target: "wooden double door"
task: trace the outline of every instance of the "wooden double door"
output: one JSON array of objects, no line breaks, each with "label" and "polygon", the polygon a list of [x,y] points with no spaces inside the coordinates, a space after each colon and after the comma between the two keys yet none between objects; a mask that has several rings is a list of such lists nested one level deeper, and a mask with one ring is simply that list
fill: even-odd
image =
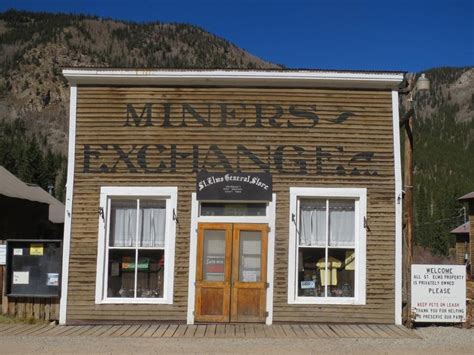
[{"label": "wooden double door", "polygon": [[268,226],[263,224],[200,223],[198,227],[198,238],[196,288],[195,322],[264,322],[266,315],[267,265],[267,254]]}]

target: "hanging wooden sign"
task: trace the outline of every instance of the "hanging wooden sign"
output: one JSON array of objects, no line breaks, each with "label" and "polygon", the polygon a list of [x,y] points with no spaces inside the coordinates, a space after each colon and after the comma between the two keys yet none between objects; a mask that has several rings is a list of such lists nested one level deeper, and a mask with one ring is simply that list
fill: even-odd
[{"label": "hanging wooden sign", "polygon": [[223,173],[199,172],[197,175],[197,182],[196,191],[198,200],[202,200],[217,201],[221,200],[250,201],[272,201],[272,178],[270,173]]}]

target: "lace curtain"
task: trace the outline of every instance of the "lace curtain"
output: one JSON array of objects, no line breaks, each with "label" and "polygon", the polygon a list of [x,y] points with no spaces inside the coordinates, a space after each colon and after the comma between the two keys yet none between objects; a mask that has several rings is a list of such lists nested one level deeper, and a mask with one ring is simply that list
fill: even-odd
[{"label": "lace curtain", "polygon": [[[300,228],[299,232],[300,240],[300,246],[325,246],[326,238],[326,200],[312,199],[302,199],[300,202]],[[355,222],[354,208],[355,204],[353,200],[329,200],[329,246],[354,246]]]},{"label": "lace curtain", "polygon": [[[165,241],[166,205],[166,201],[140,201],[139,231],[138,242],[140,247],[164,247]],[[110,246],[115,247],[134,247],[136,238],[137,226],[137,200],[112,200],[111,219]]]}]

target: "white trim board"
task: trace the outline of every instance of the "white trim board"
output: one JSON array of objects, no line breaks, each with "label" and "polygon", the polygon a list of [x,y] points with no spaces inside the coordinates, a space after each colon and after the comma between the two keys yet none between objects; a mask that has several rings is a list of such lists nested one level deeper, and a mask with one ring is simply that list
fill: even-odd
[{"label": "white trim board", "polygon": [[145,69],[104,69],[96,68],[86,69],[63,69],[63,75],[72,83],[83,85],[168,85],[235,86],[312,87],[359,88],[386,89],[396,89],[403,80],[405,74],[388,72],[383,73],[305,70],[258,71],[218,70],[167,70]]},{"label": "white trim board", "polygon": [[399,121],[399,114],[398,91],[393,89],[392,94],[392,105],[393,127],[394,160],[395,192],[395,272],[395,324],[402,325],[402,252],[402,186],[401,152],[400,142]]},{"label": "white trim board", "polygon": [[191,204],[190,242],[189,263],[188,290],[187,324],[194,324],[195,298],[195,290],[197,254],[197,235],[198,223],[251,223],[268,224],[270,230],[268,234],[267,257],[267,281],[270,285],[266,290],[266,310],[268,314],[265,323],[270,326],[273,321],[273,298],[274,276],[274,265],[276,216],[276,193],[272,193],[272,201],[268,203],[266,211],[266,216],[254,217],[226,216],[228,217],[199,217],[199,202],[196,198],[196,193],[192,193]]},{"label": "white trim board", "polygon": [[71,85],[70,90],[69,132],[68,149],[68,163],[67,174],[66,195],[63,242],[62,268],[61,277],[61,296],[60,301],[59,324],[66,324],[67,318],[68,279],[69,275],[70,243],[71,245],[71,225],[73,198],[74,178],[75,156],[76,121],[77,85]]}]

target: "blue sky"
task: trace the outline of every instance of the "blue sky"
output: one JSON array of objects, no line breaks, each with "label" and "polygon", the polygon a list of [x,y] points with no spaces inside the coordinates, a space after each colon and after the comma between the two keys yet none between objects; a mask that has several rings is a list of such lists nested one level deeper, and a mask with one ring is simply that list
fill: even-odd
[{"label": "blue sky", "polygon": [[441,66],[459,66],[474,65],[474,0],[399,0],[395,1],[377,0],[272,0],[196,0],[192,1],[176,0],[151,1],[141,0],[126,1],[122,0],[3,0],[0,4],[0,11],[12,8],[37,11],[82,13],[141,22],[154,21],[192,23],[226,39],[255,55],[267,60],[294,68],[402,70],[415,71]]}]

